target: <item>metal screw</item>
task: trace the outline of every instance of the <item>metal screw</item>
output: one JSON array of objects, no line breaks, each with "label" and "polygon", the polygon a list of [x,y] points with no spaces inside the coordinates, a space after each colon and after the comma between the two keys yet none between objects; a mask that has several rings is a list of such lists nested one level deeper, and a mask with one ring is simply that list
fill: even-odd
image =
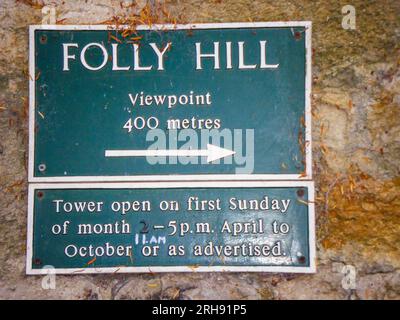
[{"label": "metal screw", "polygon": [[44,164],[40,164],[38,167],[38,168],[40,172],[44,172],[46,169],[46,165]]},{"label": "metal screw", "polygon": [[40,259],[36,258],[33,260],[33,264],[37,265],[41,265],[41,263],[42,263]]},{"label": "metal screw", "polygon": [[43,193],[42,191],[38,191],[37,194],[37,196],[38,198],[42,198],[44,194]]},{"label": "metal screw", "polygon": [[302,37],[302,36],[301,32],[296,31],[294,34],[294,36],[296,40],[300,40]]},{"label": "metal screw", "polygon": [[47,42],[47,36],[45,35],[41,35],[39,40],[41,44],[46,44]]},{"label": "metal screw", "polygon": [[304,256],[300,256],[296,259],[299,260],[300,263],[302,264],[306,262],[306,257]]},{"label": "metal screw", "polygon": [[297,194],[299,197],[303,197],[305,193],[304,190],[305,189],[299,189],[297,190]]}]

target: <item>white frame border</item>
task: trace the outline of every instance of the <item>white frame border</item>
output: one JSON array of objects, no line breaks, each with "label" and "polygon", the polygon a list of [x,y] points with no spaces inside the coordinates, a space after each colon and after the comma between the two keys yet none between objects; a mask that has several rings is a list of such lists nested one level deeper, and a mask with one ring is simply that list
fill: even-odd
[{"label": "white frame border", "polygon": [[144,25],[138,26],[136,30],[171,30],[194,29],[215,29],[248,28],[287,27],[305,27],[305,33],[306,58],[305,95],[305,165],[306,175],[298,174],[218,174],[150,175],[118,176],[80,176],[36,177],[34,175],[35,115],[35,45],[34,36],[35,30],[116,30],[127,26],[103,25],[31,25],[29,28],[29,136],[29,154],[28,177],[28,182],[85,182],[94,181],[99,182],[138,181],[206,181],[247,180],[251,181],[270,180],[312,180],[312,153],[311,120],[311,76],[312,72],[311,65],[311,41],[312,23],[309,21],[289,21],[287,22],[262,22],[240,23],[216,23],[194,24],[158,24],[150,26]]},{"label": "white frame border", "polygon": [[[149,182],[137,183],[74,183],[52,184],[30,184],[28,196],[28,216],[27,239],[26,274],[30,275],[57,274],[82,274],[105,273],[149,273],[172,272],[268,272],[291,273],[316,273],[315,220],[314,195],[314,182],[310,181],[297,181],[287,182],[281,181],[271,182],[247,182],[245,186],[239,181],[231,182],[194,182],[189,184],[184,182],[165,183],[153,183]],[[188,266],[153,266],[131,267],[113,267],[95,268],[94,267],[84,268],[32,269],[33,247],[33,233],[34,197],[36,189],[96,189],[141,188],[155,189],[166,188],[208,188],[237,188],[260,187],[304,187],[308,189],[309,253],[310,266],[306,267],[280,266],[203,266],[196,268]]]}]

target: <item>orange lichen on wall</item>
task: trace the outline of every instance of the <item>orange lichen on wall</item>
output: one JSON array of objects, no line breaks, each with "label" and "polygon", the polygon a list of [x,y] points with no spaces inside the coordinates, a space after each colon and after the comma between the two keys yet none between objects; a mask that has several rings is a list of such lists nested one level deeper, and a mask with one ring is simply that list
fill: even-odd
[{"label": "orange lichen on wall", "polygon": [[387,181],[377,181],[367,176],[359,175],[356,187],[350,178],[342,182],[338,182],[329,192],[329,204],[326,211],[324,209],[324,204],[320,205],[320,215],[324,221],[320,225],[319,233],[321,243],[325,249],[339,249],[348,242],[361,244],[371,250],[388,251],[397,252],[398,258],[400,258],[400,250],[397,249],[400,242],[400,178]]}]

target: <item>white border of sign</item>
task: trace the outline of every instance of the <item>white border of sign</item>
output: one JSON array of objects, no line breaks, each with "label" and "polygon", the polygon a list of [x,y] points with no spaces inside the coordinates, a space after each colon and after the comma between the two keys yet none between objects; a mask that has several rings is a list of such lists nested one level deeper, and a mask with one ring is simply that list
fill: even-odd
[{"label": "white border of sign", "polygon": [[[316,273],[316,267],[315,228],[314,193],[314,182],[308,181],[301,181],[285,182],[281,181],[271,182],[248,182],[245,187],[242,182],[235,181],[231,182],[194,182],[189,184],[185,182],[151,183],[152,182],[134,183],[74,183],[52,184],[29,184],[28,205],[27,251],[26,262],[26,273],[30,275],[42,275],[48,272],[60,274],[77,274],[100,273],[142,273],[151,272],[155,273],[164,272],[268,272],[301,273]],[[172,188],[208,188],[238,188],[259,187],[304,187],[308,189],[309,253],[310,266],[306,267],[280,266],[203,266],[195,268],[188,266],[154,266],[130,267],[80,268],[32,269],[33,245],[33,233],[34,197],[36,189],[93,189],[144,188],[149,189]]]},{"label": "white border of sign", "polygon": [[[35,49],[34,34],[35,30],[115,30],[116,26],[106,25],[31,25],[29,29],[29,94],[30,98],[29,103],[29,157],[28,182],[85,182],[94,181],[98,182],[139,181],[203,181],[244,180],[254,181],[267,180],[312,180],[312,163],[311,114],[311,39],[312,23],[309,21],[290,21],[288,22],[221,23],[173,25],[171,24],[147,26],[147,25],[138,26],[136,30],[171,30],[194,29],[218,29],[241,28],[295,27],[305,27],[306,62],[305,89],[305,135],[306,175],[296,174],[229,174],[167,175],[146,175],[124,176],[78,176],[38,177],[34,177],[34,136],[35,118],[36,114],[35,109]],[[124,28],[124,26],[118,26],[118,28]]]}]

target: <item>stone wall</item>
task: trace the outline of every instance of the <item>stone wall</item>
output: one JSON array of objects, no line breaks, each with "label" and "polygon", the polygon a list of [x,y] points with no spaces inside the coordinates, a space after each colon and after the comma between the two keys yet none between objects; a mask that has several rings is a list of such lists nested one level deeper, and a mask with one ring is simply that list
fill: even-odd
[{"label": "stone wall", "polygon": [[[400,299],[400,50],[400,2],[395,0],[302,1],[222,0],[184,0],[166,1],[152,6],[153,18],[159,22],[176,21],[180,23],[309,20],[313,21],[313,141],[314,175],[316,185],[318,272],[313,275],[269,274],[265,273],[161,274],[88,275],[56,276],[56,290],[43,290],[41,286],[42,277],[25,275],[27,194],[28,88],[28,25],[41,23],[41,8],[45,5],[54,4],[57,10],[57,24],[89,24],[108,23],[115,17],[124,18],[148,9],[145,0],[137,1],[91,0],[68,1],[56,0],[1,0],[0,5],[0,158],[0,298],[131,299],[153,298],[178,299],[212,298],[221,299]],[[356,10],[356,30],[343,30],[341,7],[347,4],[353,5]],[[353,290],[342,284],[346,281],[343,270],[356,270],[356,281]]]}]

